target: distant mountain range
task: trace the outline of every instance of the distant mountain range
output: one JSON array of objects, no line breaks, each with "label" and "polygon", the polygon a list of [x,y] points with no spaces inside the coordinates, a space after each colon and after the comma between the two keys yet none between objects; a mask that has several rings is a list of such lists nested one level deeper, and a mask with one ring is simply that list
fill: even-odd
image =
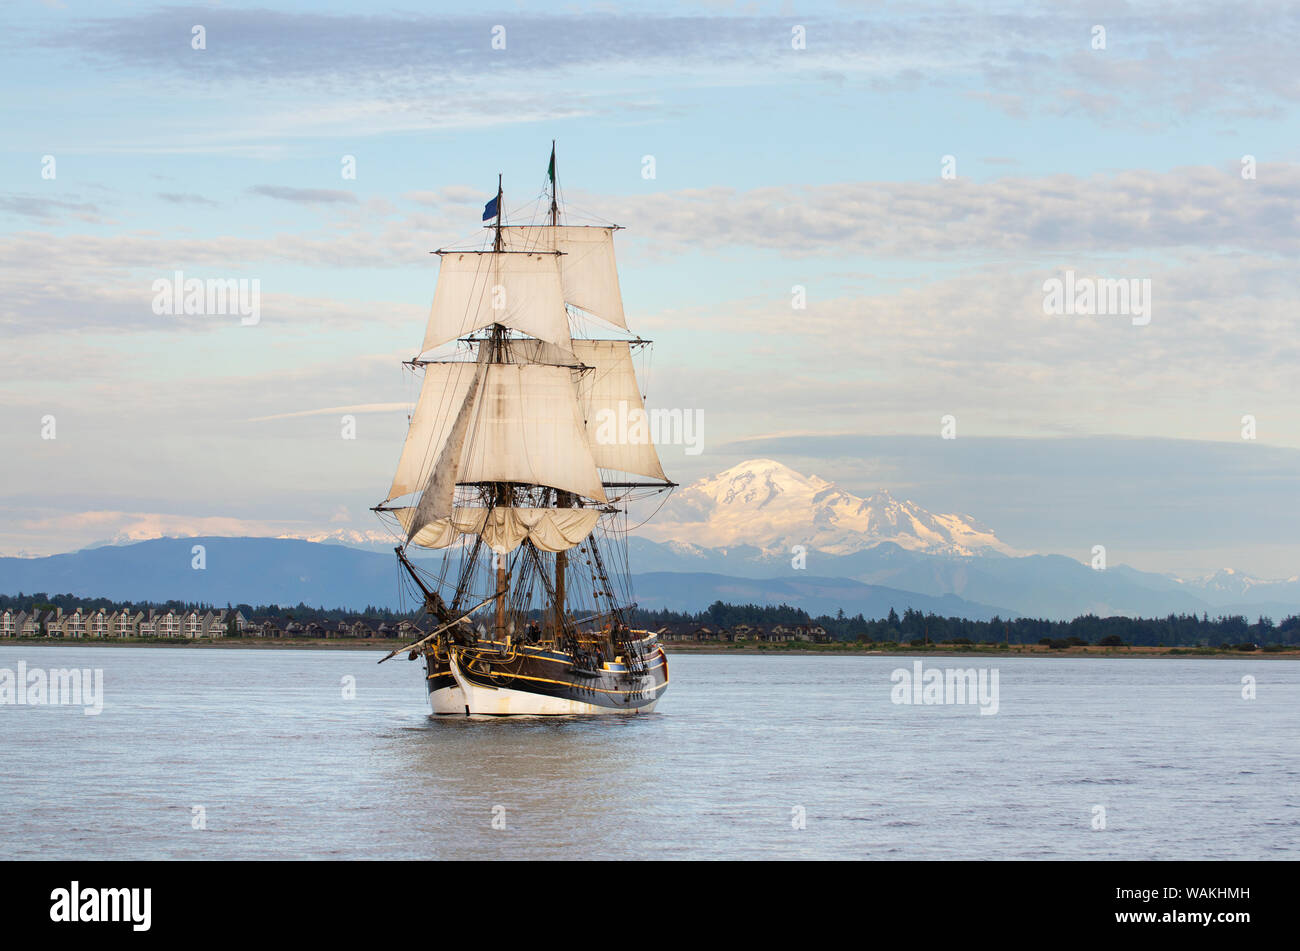
[{"label": "distant mountain range", "polygon": [[[1019,555],[969,515],[931,513],[909,501],[900,502],[883,490],[861,499],[816,476],[805,476],[774,460],[757,459],[695,483],[675,495],[660,515],[629,539],[635,596],[642,607],[698,611],[714,601],[792,604],[815,614],[837,611],[876,617],[908,608],[979,619],[1021,616],[1069,619],[1082,614],[1160,616],[1174,613],[1267,615],[1277,620],[1300,611],[1300,578],[1265,582],[1225,568],[1205,579],[1188,581],[1118,565],[1099,571],[1063,555]],[[41,558],[0,558],[0,593],[41,591],[134,600],[296,604],[357,609],[370,605],[401,607],[391,537],[352,532],[336,537],[327,531],[315,541],[281,538],[156,539]],[[191,568],[193,545],[206,546],[206,569]]]},{"label": "distant mountain range", "polygon": [[[682,489],[632,541],[633,563],[641,569],[668,572],[698,572],[753,579],[796,578],[805,572],[823,578],[839,578],[932,596],[955,595],[974,604],[996,606],[1005,613],[1064,619],[1086,613],[1144,615],[1197,612],[1282,616],[1300,612],[1300,578],[1264,582],[1226,568],[1205,579],[1182,580],[1121,565],[1100,571],[1066,556],[1021,554],[997,538],[994,531],[967,514],[934,514],[910,501],[899,501],[882,489],[862,499],[817,476],[805,476],[773,459],[753,459]],[[794,567],[795,545],[803,548],[803,568]]]},{"label": "distant mountain range", "polygon": [[[396,562],[392,554],[373,553],[336,545],[290,539],[210,537],[181,539],[159,539],[35,559],[0,558],[0,591],[7,594],[43,592],[136,601],[205,601],[219,606],[232,603],[292,605],[301,602],[327,608],[410,607],[401,603]],[[633,584],[641,607],[698,610],[717,600],[793,604],[817,614],[843,610],[872,617],[912,607],[925,611],[987,619],[999,610],[954,596],[916,594],[842,578],[822,578],[808,575],[770,580],[729,577],[692,571],[633,574]],[[195,546],[203,546],[204,569],[193,568]]]},{"label": "distant mountain range", "polygon": [[[334,544],[323,544],[294,539],[219,537],[165,538],[33,559],[0,558],[0,589],[8,594],[43,592],[107,597],[115,600],[202,601],[221,606],[230,603],[294,605],[301,600],[313,606],[363,608],[368,604],[393,607],[399,606],[396,558]],[[194,569],[194,546],[203,546],[204,568]]]},{"label": "distant mountain range", "polygon": [[[808,550],[805,569],[794,568],[790,554],[769,552],[753,546],[708,549],[699,546],[657,543],[635,538],[629,542],[631,563],[654,573],[696,573],[754,580],[793,581],[806,574],[821,579],[840,579],[935,597],[956,596],[970,604],[995,607],[1004,617],[1019,615],[1065,620],[1090,612],[1097,615],[1162,616],[1172,613],[1221,614],[1265,615],[1277,619],[1300,612],[1300,582],[1255,582],[1235,591],[1203,582],[1186,582],[1120,565],[1100,571],[1061,555],[1006,556],[1002,555],[958,556],[910,551],[890,542],[847,555]],[[844,611],[857,613],[846,602]]]},{"label": "distant mountain range", "polygon": [[[789,560],[751,547],[715,549],[670,545],[634,538],[630,542],[631,563],[644,571],[632,575],[636,601],[643,607],[698,611],[716,600],[738,603],[788,603],[815,614],[843,611],[875,618],[908,608],[975,619],[1021,615],[1065,619],[1085,613],[1157,616],[1172,613],[1238,613],[1279,618],[1300,611],[1300,586],[1294,582],[1250,585],[1240,592],[1187,586],[1168,578],[1119,566],[1100,572],[1062,556],[952,556],[912,552],[890,542],[848,556],[808,551],[806,569],[793,569]],[[211,537],[155,540],[33,559],[0,557],[0,592],[8,594],[42,592],[130,600],[297,604],[360,609],[368,605],[402,608],[396,562],[391,554],[293,539]],[[195,545],[203,545],[206,568],[191,568]]]}]

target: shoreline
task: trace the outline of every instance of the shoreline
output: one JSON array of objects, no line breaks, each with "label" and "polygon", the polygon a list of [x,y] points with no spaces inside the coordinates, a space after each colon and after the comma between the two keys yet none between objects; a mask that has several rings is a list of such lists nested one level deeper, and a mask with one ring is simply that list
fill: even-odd
[{"label": "shoreline", "polygon": [[[855,644],[810,645],[806,647],[660,642],[668,654],[807,656],[907,656],[1098,658],[1198,658],[1300,660],[1300,646],[1289,646],[1280,651],[1243,651],[1195,647],[1161,646],[1105,647],[1094,645],[1053,649],[1044,645],[935,645],[880,648]],[[124,639],[4,638],[0,645],[43,647],[78,646],[101,648],[159,647],[182,649],[340,650],[388,652],[410,642],[402,639],[305,639],[231,638],[192,640],[155,639]]]}]

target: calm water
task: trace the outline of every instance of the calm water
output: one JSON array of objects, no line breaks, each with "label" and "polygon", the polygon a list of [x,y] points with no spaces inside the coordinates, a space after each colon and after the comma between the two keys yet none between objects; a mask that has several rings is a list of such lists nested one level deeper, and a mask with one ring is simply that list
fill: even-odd
[{"label": "calm water", "polygon": [[[672,686],[656,714],[628,720],[429,720],[418,665],[398,659],[377,668],[378,652],[2,646],[0,667],[102,667],[107,700],[99,717],[72,707],[0,706],[0,834],[9,857],[66,858],[755,858],[1296,858],[1300,853],[1300,663],[1262,660],[926,659],[927,666],[988,665],[999,670],[1000,712],[982,717],[975,706],[897,706],[890,701],[890,673],[910,661],[886,657],[672,656]],[[1257,678],[1257,700],[1241,699],[1243,674]],[[195,805],[206,808],[206,830],[191,828]],[[356,677],[356,698],[344,700],[341,680]],[[1095,806],[1104,806],[1106,829],[1093,830]],[[803,807],[807,827],[792,828],[795,807]]]}]

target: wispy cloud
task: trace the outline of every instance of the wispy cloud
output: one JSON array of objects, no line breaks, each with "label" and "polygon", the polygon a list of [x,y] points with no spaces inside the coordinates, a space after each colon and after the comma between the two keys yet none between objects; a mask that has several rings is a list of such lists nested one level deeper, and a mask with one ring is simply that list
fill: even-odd
[{"label": "wispy cloud", "polygon": [[[191,514],[168,512],[109,510],[45,511],[33,517],[17,518],[11,525],[13,534],[24,539],[30,547],[5,547],[0,556],[35,556],[58,553],[73,539],[72,547],[100,544],[124,544],[161,538],[222,537],[265,537],[358,543],[392,540],[392,534],[380,527],[352,529],[325,529],[322,521]],[[345,510],[340,510],[328,519],[329,524],[339,525],[351,521]]]},{"label": "wispy cloud", "polygon": [[[873,255],[906,258],[963,255],[1039,254],[1054,251],[1111,251],[1189,247],[1240,247],[1290,255],[1300,251],[1300,233],[1293,225],[1300,216],[1300,165],[1273,163],[1260,168],[1257,180],[1244,180],[1239,169],[1191,167],[1162,172],[1136,170],[1080,176],[1009,177],[983,183],[964,178],[915,182],[851,182],[820,186],[776,186],[742,190],[720,186],[604,200],[603,206],[615,220],[637,221],[637,231],[654,241],[693,247],[705,233],[711,246],[761,247],[796,256],[850,251]],[[601,200],[580,194],[576,200],[586,206]]]},{"label": "wispy cloud", "polygon": [[[850,10],[810,12],[797,18],[807,35],[806,50],[792,51],[790,16],[608,13],[544,15],[514,11],[491,15],[353,15],[175,6],[125,16],[90,18],[33,40],[38,46],[72,51],[107,70],[167,76],[180,83],[250,83],[264,90],[289,86],[333,101],[369,99],[380,107],[349,131],[398,127],[418,115],[424,123],[469,125],[539,119],[567,99],[580,112],[596,109],[603,94],[626,100],[622,79],[652,76],[668,87],[854,82],[876,90],[926,87],[975,94],[1009,115],[1025,118],[1035,112],[1116,116],[1136,104],[1162,103],[1182,114],[1211,110],[1226,116],[1300,102],[1288,40],[1300,28],[1300,11],[1280,4],[1263,10],[1249,3],[1155,3],[1098,10],[1085,21],[1048,2],[1007,6],[972,3],[881,6],[868,17]],[[343,133],[348,123],[301,109],[281,115],[282,135],[304,124]],[[512,109],[509,91],[541,82],[567,91],[564,97],[533,92]],[[190,48],[190,28],[203,23],[210,37],[205,51]],[[1091,48],[1094,20],[1107,29],[1106,49]],[[493,47],[496,26],[505,28],[505,48]]]},{"label": "wispy cloud", "polygon": [[0,194],[0,211],[46,222],[62,218],[70,218],[85,222],[100,222],[100,208],[94,203],[41,196],[14,194]]},{"label": "wispy cloud", "polygon": [[316,416],[329,416],[345,414],[385,413],[399,411],[411,411],[413,403],[377,403],[330,407],[270,415],[251,418],[248,422],[258,422]]},{"label": "wispy cloud", "polygon": [[220,203],[199,195],[190,193],[160,192],[157,197],[164,201],[174,204],[189,205],[199,205],[213,207],[218,207]]},{"label": "wispy cloud", "polygon": [[247,189],[251,193],[279,200],[309,204],[357,203],[358,199],[353,193],[341,190],[311,189],[271,185],[258,185]]}]

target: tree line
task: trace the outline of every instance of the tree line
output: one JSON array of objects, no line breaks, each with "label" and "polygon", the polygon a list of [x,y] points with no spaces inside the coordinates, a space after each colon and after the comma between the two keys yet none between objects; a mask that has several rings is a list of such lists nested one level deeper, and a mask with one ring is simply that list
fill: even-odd
[{"label": "tree line", "polygon": [[[900,616],[893,608],[885,618],[868,619],[861,613],[811,616],[806,610],[788,605],[729,604],[718,600],[700,612],[632,609],[628,619],[635,627],[656,630],[662,627],[688,630],[693,627],[732,628],[741,624],[768,629],[778,626],[821,625],[836,641],[1028,644],[1047,642],[1101,644],[1103,640],[1135,646],[1220,646],[1224,644],[1300,645],[1300,614],[1289,615],[1278,623],[1263,615],[1252,622],[1243,615],[1175,614],[1157,618],[1083,615],[1067,621],[1026,618],[977,620],[941,616],[909,608]],[[0,595],[0,610],[50,610],[59,607],[67,614],[79,608],[84,612],[128,610],[184,612],[218,610],[213,604],[173,600],[162,602],[136,602],[43,593]],[[247,618],[267,616],[293,619],[398,621],[423,617],[421,608],[405,612],[369,605],[362,611],[309,606],[301,602],[292,606],[227,604],[226,610],[238,610]],[[529,614],[540,618],[539,610]]]},{"label": "tree line", "polygon": [[868,619],[861,613],[812,616],[802,609],[786,605],[729,604],[718,600],[701,612],[635,609],[632,613],[635,626],[656,630],[665,626],[682,630],[700,626],[729,629],[741,624],[770,629],[775,626],[822,625],[832,637],[839,641],[1028,644],[1074,641],[1099,645],[1103,640],[1135,646],[1217,646],[1242,643],[1300,645],[1300,614],[1288,616],[1276,625],[1271,618],[1261,616],[1252,623],[1243,615],[1175,614],[1156,618],[1104,617],[1088,614],[1066,621],[1026,618],[977,620],[941,616],[909,608],[900,616],[892,607],[886,618]]},{"label": "tree line", "polygon": [[[42,592],[32,594],[0,595],[0,610],[51,610],[61,607],[65,614],[81,609],[83,613],[98,612],[101,608],[110,613],[121,610],[165,612],[169,610],[179,613],[217,611],[218,607],[210,603],[170,600],[161,602],[143,601],[121,601],[105,598],[80,597],[69,593],[52,595]],[[359,618],[392,621],[417,618],[423,615],[422,608],[405,612],[369,605],[362,611],[335,608],[313,607],[300,602],[296,605],[265,604],[254,606],[245,603],[224,605],[224,610],[241,612],[246,618],[261,617],[324,620],[351,620]]]}]

